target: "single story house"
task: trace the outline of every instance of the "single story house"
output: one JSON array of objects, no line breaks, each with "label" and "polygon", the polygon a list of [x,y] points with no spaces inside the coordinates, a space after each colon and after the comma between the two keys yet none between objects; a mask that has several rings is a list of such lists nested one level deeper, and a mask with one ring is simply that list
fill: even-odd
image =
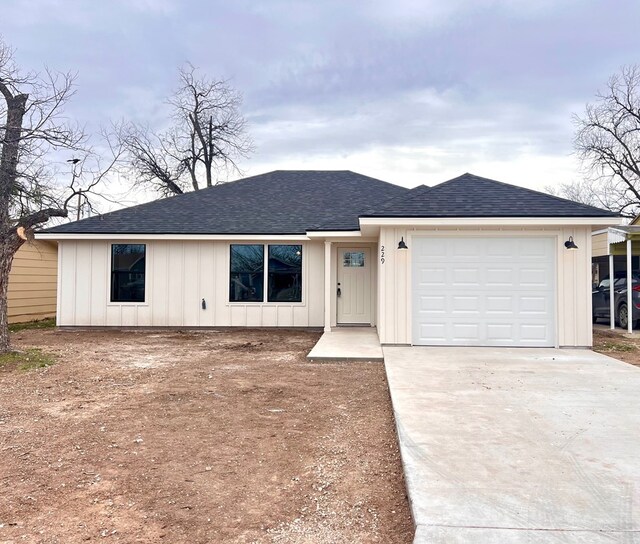
[{"label": "single story house", "polygon": [[56,316],[57,264],[57,246],[55,242],[49,241],[28,241],[18,250],[13,259],[8,284],[8,323],[16,323],[37,320]]},{"label": "single story house", "polygon": [[375,326],[382,344],[505,346],[590,346],[592,342],[591,309],[591,231],[619,223],[619,218],[610,212],[468,173],[432,187],[405,188],[349,171],[276,171],[54,227],[37,236],[59,242],[58,319],[59,326],[176,327],[322,327],[326,330],[343,325]]}]

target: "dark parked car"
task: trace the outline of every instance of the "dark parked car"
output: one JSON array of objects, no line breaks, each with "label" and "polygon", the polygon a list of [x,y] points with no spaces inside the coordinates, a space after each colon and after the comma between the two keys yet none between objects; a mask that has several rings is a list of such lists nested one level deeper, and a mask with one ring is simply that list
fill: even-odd
[{"label": "dark parked car", "polygon": [[[627,282],[626,273],[620,273],[615,275],[614,290],[614,312],[616,323],[623,328],[628,328],[628,319],[629,313],[627,307]],[[599,318],[610,320],[610,280],[606,276],[592,292],[593,318],[595,324]],[[633,272],[632,277],[632,318],[634,327],[640,326],[640,272]]]}]

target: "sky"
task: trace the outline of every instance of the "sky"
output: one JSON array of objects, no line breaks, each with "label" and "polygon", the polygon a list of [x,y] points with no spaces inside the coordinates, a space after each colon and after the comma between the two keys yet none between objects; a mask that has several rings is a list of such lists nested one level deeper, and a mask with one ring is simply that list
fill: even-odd
[{"label": "sky", "polygon": [[253,175],[277,169],[348,169],[408,187],[432,185],[467,172],[539,190],[581,178],[580,166],[572,153],[573,114],[580,114],[620,66],[640,62],[640,42],[637,31],[640,3],[636,0],[437,0],[321,0],[311,1],[263,0],[1,0],[0,34],[16,51],[16,61],[25,69],[49,68],[77,72],[77,93],[65,111],[92,132],[116,120],[136,121],[160,128],[165,122],[165,99],[177,86],[177,68],[188,61],[212,78],[226,80],[245,97],[242,108],[256,150],[240,164],[244,175]]}]

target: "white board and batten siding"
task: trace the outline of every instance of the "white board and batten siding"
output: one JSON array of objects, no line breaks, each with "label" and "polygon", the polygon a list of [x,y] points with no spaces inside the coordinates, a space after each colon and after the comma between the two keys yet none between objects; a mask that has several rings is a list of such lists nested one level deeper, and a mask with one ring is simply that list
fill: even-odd
[{"label": "white board and batten siding", "polygon": [[[59,242],[58,326],[133,326],[219,327],[226,326],[271,327],[322,327],[324,323],[324,247],[322,242],[302,242],[303,250],[302,303],[229,303],[230,241],[134,241],[146,244],[146,279],[144,303],[110,303],[110,264],[111,242],[100,240],[87,241],[65,240]],[[237,243],[280,244],[301,244],[296,241],[243,241]],[[202,309],[202,298],[206,303],[206,309]]]},{"label": "white board and batten siding", "polygon": [[[592,345],[591,302],[591,227],[547,227],[497,228],[488,226],[471,228],[410,229],[401,227],[383,227],[380,232],[379,253],[384,246],[385,262],[379,265],[378,301],[378,332],[382,344],[470,345],[587,347]],[[563,245],[570,235],[580,249],[569,252]],[[407,243],[408,251],[397,251],[397,245],[402,236]],[[502,286],[493,285],[496,281],[503,282]]]}]

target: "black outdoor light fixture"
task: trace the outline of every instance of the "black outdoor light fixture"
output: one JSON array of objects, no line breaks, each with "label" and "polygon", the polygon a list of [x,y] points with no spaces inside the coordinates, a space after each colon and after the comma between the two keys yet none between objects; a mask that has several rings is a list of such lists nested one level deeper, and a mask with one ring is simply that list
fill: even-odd
[{"label": "black outdoor light fixture", "polygon": [[404,241],[403,237],[401,237],[401,240],[398,245],[398,250],[407,250],[408,248],[408,247]]},{"label": "black outdoor light fixture", "polygon": [[578,248],[578,246],[574,243],[573,238],[571,235],[567,241],[566,241],[564,245],[567,250],[577,250]]}]

